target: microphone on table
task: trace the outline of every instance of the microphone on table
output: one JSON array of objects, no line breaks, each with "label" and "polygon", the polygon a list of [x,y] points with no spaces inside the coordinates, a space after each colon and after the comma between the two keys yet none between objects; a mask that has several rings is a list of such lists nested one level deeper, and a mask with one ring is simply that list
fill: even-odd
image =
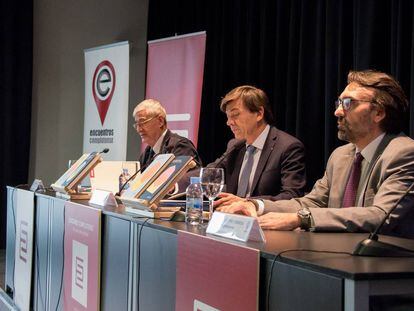
[{"label": "microphone on table", "polygon": [[359,256],[386,257],[414,257],[414,250],[412,250],[401,247],[384,242],[378,241],[378,234],[381,229],[402,200],[407,196],[414,186],[414,182],[413,182],[392,208],[391,208],[382,221],[370,235],[367,239],[365,239],[358,243],[354,250],[352,254]]},{"label": "microphone on table", "polygon": [[145,167],[140,167],[136,172],[123,183],[120,189],[115,195],[116,196],[121,196],[121,194],[126,185],[130,182],[129,181],[133,179],[136,175],[142,171]]},{"label": "microphone on table", "polygon": [[247,144],[246,143],[246,141],[242,139],[243,140],[238,140],[227,150],[226,151],[216,162],[214,162],[207,166],[208,167],[218,168],[221,163],[226,159],[227,159],[230,154],[236,149],[237,149],[243,145]]},{"label": "microphone on table", "polygon": [[139,173],[147,168],[152,161],[158,154],[154,154],[146,163],[146,164],[142,166],[129,178],[123,184],[120,189],[115,195],[116,196],[120,196],[122,192],[122,191],[129,182],[131,180]]}]

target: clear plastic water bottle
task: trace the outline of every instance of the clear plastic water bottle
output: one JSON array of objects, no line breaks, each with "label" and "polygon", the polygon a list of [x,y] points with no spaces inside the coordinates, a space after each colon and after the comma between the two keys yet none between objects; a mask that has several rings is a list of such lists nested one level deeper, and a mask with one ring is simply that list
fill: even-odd
[{"label": "clear plastic water bottle", "polygon": [[[123,168],[122,172],[119,177],[119,190],[120,190],[126,181],[131,177],[127,168]],[[124,188],[123,187],[123,191],[127,189],[128,189],[129,185],[130,184],[126,184]]]},{"label": "clear plastic water bottle", "polygon": [[203,211],[203,193],[199,177],[190,177],[190,184],[186,190],[186,222],[192,225],[197,225],[202,223],[203,219],[202,215]]}]

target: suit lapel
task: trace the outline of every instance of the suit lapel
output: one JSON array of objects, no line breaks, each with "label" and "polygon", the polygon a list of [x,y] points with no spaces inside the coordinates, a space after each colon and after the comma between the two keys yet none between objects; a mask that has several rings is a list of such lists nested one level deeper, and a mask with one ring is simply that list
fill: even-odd
[{"label": "suit lapel", "polygon": [[257,167],[255,173],[253,181],[250,189],[250,193],[253,194],[256,187],[259,179],[265,167],[269,157],[273,150],[275,146],[277,139],[277,129],[273,127],[271,127],[262,150]]},{"label": "suit lapel", "polygon": [[368,172],[363,190],[362,206],[365,206],[365,196],[367,192],[369,183],[370,179],[371,180],[373,169],[375,165],[385,149],[388,145],[392,139],[396,137],[396,135],[385,135],[383,139],[381,141],[377,148],[370,164],[368,168]]},{"label": "suit lapel", "polygon": [[[338,174],[333,176],[332,187],[331,194],[340,193],[338,197],[339,201],[337,202],[333,201],[329,203],[330,207],[342,207],[342,202],[345,189],[348,178],[352,165],[353,160],[355,155],[355,146],[349,149],[349,152],[344,154],[335,164],[335,171]],[[365,196],[374,167],[379,158],[384,150],[388,144],[395,136],[390,135],[386,135],[381,142],[377,149],[368,169],[368,173],[366,179],[364,187],[363,196],[362,201],[364,207],[365,204]],[[333,186],[337,184],[337,188]]]},{"label": "suit lapel", "polygon": [[166,149],[167,144],[168,146],[168,142],[171,136],[171,132],[168,128],[167,131],[164,137],[161,145],[160,152],[162,154],[168,153],[168,151]]},{"label": "suit lapel", "polygon": [[382,139],[375,152],[372,160],[368,169],[369,174],[368,172],[367,181],[371,175],[372,171],[373,168],[379,158],[382,154],[385,149],[391,140],[397,136],[395,135],[385,135],[383,139]]},{"label": "suit lapel", "polygon": [[236,158],[234,162],[234,167],[230,176],[229,174],[229,181],[226,181],[228,187],[225,192],[233,193],[237,193],[238,184],[239,176],[242,164],[246,150],[246,146],[242,145],[239,149],[239,151],[235,153]]},{"label": "suit lapel", "polygon": [[333,176],[332,185],[337,185],[338,189],[332,189],[331,193],[339,193],[340,195],[338,196],[339,202],[332,202],[332,207],[342,207],[342,203],[346,185],[355,155],[355,145],[349,151],[349,152],[344,154],[335,164],[336,167],[334,171],[338,174]]}]

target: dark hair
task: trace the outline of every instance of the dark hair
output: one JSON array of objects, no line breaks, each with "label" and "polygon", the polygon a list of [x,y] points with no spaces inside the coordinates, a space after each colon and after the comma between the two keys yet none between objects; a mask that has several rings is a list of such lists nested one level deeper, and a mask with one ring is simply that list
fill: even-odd
[{"label": "dark hair", "polygon": [[269,106],[269,101],[267,96],[264,91],[260,89],[253,86],[246,85],[235,88],[226,94],[226,95],[221,101],[220,107],[221,111],[225,112],[227,104],[231,102],[236,100],[241,99],[246,108],[251,112],[259,112],[261,107],[265,108],[264,109],[264,119],[266,123],[271,124],[273,121],[273,115],[271,110]]},{"label": "dark hair", "polygon": [[365,70],[363,71],[350,71],[348,75],[348,83],[356,83],[364,87],[370,88],[374,90],[374,102],[385,111],[385,116],[380,125],[382,130],[388,133],[398,134],[402,129],[408,108],[409,103],[405,94],[399,83],[391,76],[385,73],[373,70]]}]

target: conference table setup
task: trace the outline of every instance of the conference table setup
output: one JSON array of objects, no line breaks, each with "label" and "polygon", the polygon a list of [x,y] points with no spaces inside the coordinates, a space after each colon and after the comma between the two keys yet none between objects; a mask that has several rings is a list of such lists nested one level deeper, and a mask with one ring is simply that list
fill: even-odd
[{"label": "conference table setup", "polygon": [[[181,221],[148,218],[127,212],[122,204],[99,206],[91,204],[86,200],[68,200],[57,198],[53,192],[38,192],[12,187],[7,187],[7,237],[5,294],[1,295],[1,304],[12,310],[16,306],[23,310],[265,310],[369,310],[371,300],[377,296],[414,294],[414,258],[356,256],[351,254],[359,242],[367,238],[366,233],[323,233],[296,231],[264,231],[264,240],[244,242],[207,233],[207,223],[191,225]],[[381,235],[379,240],[414,250],[414,241]]]},{"label": "conference table setup", "polygon": [[0,311],[174,311],[414,311],[414,24],[414,1],[312,1],[300,0],[190,1],[130,0],[106,1],[59,1],[57,5],[32,0],[9,3],[1,25],[4,82],[0,94],[2,105],[2,150],[0,240],[3,262],[4,283],[0,283]]}]

